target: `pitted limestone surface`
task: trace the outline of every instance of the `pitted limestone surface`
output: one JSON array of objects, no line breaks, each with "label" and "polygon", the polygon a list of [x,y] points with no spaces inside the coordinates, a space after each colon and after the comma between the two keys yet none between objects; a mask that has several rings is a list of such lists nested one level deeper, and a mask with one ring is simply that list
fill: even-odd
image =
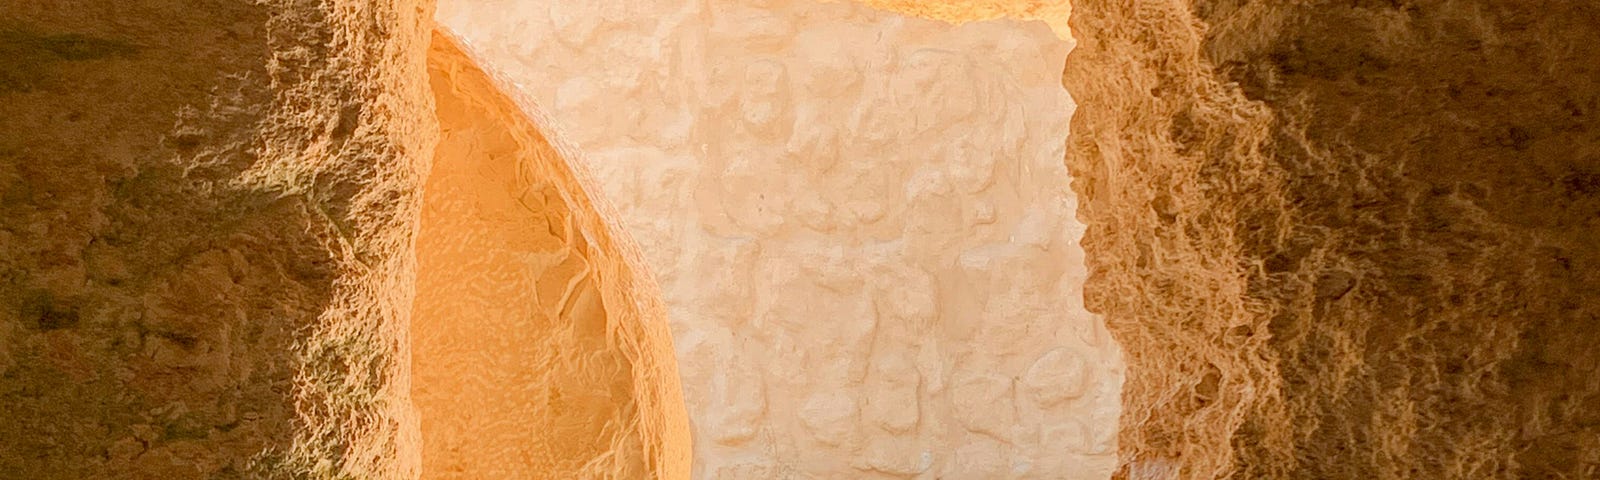
[{"label": "pitted limestone surface", "polygon": [[783,2],[599,2],[505,2],[441,4],[441,22],[463,35],[474,53],[532,97],[543,102],[588,155],[597,177],[640,241],[661,282],[671,313],[684,389],[694,424],[697,478],[1104,478],[1113,466],[1122,374],[1120,353],[1098,320],[1082,308],[1083,263],[1075,205],[1062,159],[1072,105],[1059,79],[1068,46],[1044,24],[997,21],[959,25],[905,17],[849,3]]}]

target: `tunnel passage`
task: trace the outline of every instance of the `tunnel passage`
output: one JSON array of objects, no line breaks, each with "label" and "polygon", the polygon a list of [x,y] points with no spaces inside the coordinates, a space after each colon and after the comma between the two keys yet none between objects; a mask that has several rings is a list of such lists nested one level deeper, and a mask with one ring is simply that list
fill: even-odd
[{"label": "tunnel passage", "polygon": [[537,125],[447,35],[439,33],[429,52],[429,68],[442,133],[425,192],[417,244],[417,283],[412,325],[413,395],[421,420],[423,479],[495,479],[562,478],[686,479],[688,434],[663,313],[652,281],[638,266],[637,253],[605,223],[604,208],[595,206],[569,160],[571,153],[553,146]]},{"label": "tunnel passage", "polygon": [[[429,477],[583,476],[604,471],[680,478],[684,440],[647,286],[562,168],[521,178],[494,158],[540,158],[530,164],[563,167],[537,133],[457,50],[443,44],[434,70],[445,79],[438,99],[423,86],[430,1],[175,2],[14,1],[0,6],[0,476],[25,478],[414,478],[417,446],[408,397],[414,385],[427,419]],[[1595,6],[1585,2],[1081,0],[1072,27],[1084,41],[1064,73],[1082,107],[1068,155],[1091,275],[1079,275],[1089,310],[1102,313],[1127,349],[1130,371],[1118,449],[1130,478],[1592,478],[1600,476],[1600,142]],[[782,95],[812,87],[810,94],[853,94],[859,63],[706,62],[721,51],[859,60],[880,38],[860,37],[837,52],[785,38],[811,31],[773,14],[782,1],[718,2],[664,15],[588,15],[539,7],[538,48],[587,49],[606,75],[565,77],[551,103],[574,114],[607,100],[615,87],[693,105],[714,99],[712,116],[648,109],[587,109],[622,116],[614,160],[650,153],[662,170],[616,168],[618,185],[704,183],[752,173],[753,161],[707,176],[682,174],[706,133],[745,132],[800,141],[754,146],[830,150],[834,135],[794,136],[795,111],[892,136],[924,124],[822,114]],[[851,466],[821,454],[826,468],[923,475],[923,453],[915,443],[851,443],[850,419],[870,418],[873,428],[905,429],[907,412],[842,395],[807,396],[799,433],[788,438],[748,427],[788,392],[744,388],[761,355],[703,364],[729,373],[708,376],[701,394],[732,407],[710,427],[738,449],[778,438],[846,439]],[[431,104],[437,99],[454,121],[421,254],[423,356],[412,358],[408,304],[416,204],[434,145]],[[800,290],[850,298],[856,257],[772,255],[803,268],[762,270]],[[744,278],[704,275],[774,250],[746,235],[722,235],[660,245],[702,248],[714,241],[735,244],[674,273],[737,288]],[[953,455],[983,473],[1030,466],[990,440],[1010,433],[980,415],[946,421],[980,432]],[[1001,377],[959,382],[965,411],[1062,396],[1061,389],[1018,389]],[[981,19],[1051,2],[867,0],[863,3],[941,18],[982,7]],[[536,339],[581,360],[529,374],[525,333],[500,322],[547,320]],[[706,469],[722,479],[795,474],[794,450]],[[930,68],[922,81],[961,77],[950,51],[866,63],[873,69]],[[1042,354],[1023,377],[1069,384],[1076,364],[1065,354]],[[793,186],[753,188],[739,218],[765,228],[765,194]],[[1029,257],[963,254],[962,269],[1033,263]],[[685,304],[737,322],[752,318],[726,303],[692,297]],[[846,314],[756,317],[785,328],[805,328]],[[938,113],[963,97],[933,91],[903,103]],[[646,210],[631,222],[673,239],[679,226]],[[671,90],[662,71],[737,89]],[[498,299],[501,281],[535,283],[522,304]],[[658,192],[636,195],[639,204],[708,203]],[[873,363],[872,382],[911,370],[902,362]],[[942,190],[949,178],[919,177],[922,193]],[[885,296],[888,304],[919,306],[927,297]],[[604,14],[647,2],[595,2]],[[849,214],[873,213],[871,202],[844,203]],[[489,262],[518,256],[526,270]]]}]

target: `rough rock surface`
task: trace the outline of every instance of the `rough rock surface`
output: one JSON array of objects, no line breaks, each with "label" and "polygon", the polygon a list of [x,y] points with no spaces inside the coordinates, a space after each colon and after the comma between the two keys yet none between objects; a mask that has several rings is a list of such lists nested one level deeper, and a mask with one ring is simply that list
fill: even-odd
[{"label": "rough rock surface", "polygon": [[1081,43],[1067,64],[1066,85],[1083,106],[1074,120],[1069,162],[1089,229],[1083,241],[1093,274],[1085,293],[1129,353],[1121,447],[1129,478],[1591,478],[1600,470],[1600,298],[1600,145],[1599,7],[1583,2],[1396,1],[1392,2],[1083,1],[1075,3],[1072,30]]},{"label": "rough rock surface", "polygon": [[540,132],[548,121],[525,113],[447,35],[436,35],[428,58],[442,134],[426,189],[417,244],[417,289],[412,326],[415,400],[421,420],[423,479],[688,479],[691,444],[664,308],[640,254],[617,225],[605,223],[616,216],[603,204],[596,206],[574,151]]},{"label": "rough rock surface", "polygon": [[1070,38],[1068,21],[1072,7],[1067,0],[941,0],[937,1],[917,0],[853,0],[858,3],[911,16],[939,20],[957,24],[969,22],[1004,18],[1045,21],[1060,38]]},{"label": "rough rock surface", "polygon": [[[1086,230],[1087,302],[1129,351],[1121,438],[1111,439],[1120,374],[1116,349],[1078,304],[1073,209],[1056,151],[1070,106],[1050,84],[1062,53],[1040,29],[996,22],[943,27],[846,5],[761,1],[739,3],[531,2],[474,4],[489,38],[479,46],[574,129],[670,288],[704,478],[1045,477],[1103,474],[1118,447],[1127,478],[1594,478],[1600,465],[1600,230],[1600,8],[1584,2],[1081,0],[1071,26],[1082,42],[1064,74],[1080,103],[1067,160]],[[477,439],[432,420],[438,455],[423,455],[409,404],[411,236],[434,139],[424,61],[429,11],[424,1],[54,1],[0,3],[0,478],[413,478],[423,467],[522,467],[462,460],[460,446],[489,447],[543,420],[503,414]],[[606,331],[554,328],[562,341],[594,348],[588,366],[617,375],[576,387],[583,398],[605,398],[573,432],[602,442],[562,445],[580,456],[619,446],[641,454],[598,457],[617,473],[682,474],[672,419],[645,410],[674,408],[663,371],[642,374],[629,354],[627,315],[652,316],[649,295],[613,301],[636,268],[604,246],[612,235],[562,175],[537,179],[496,174],[506,167],[463,152],[442,184],[430,221],[466,226],[496,219],[441,216],[453,208],[512,213],[513,189],[539,184],[548,237],[489,234],[471,241],[546,241],[521,258],[500,250],[456,253],[543,262],[533,302],[505,306],[592,320],[604,311]],[[450,345],[529,333],[434,321],[417,366],[505,365],[528,344],[500,343],[454,358]],[[512,158],[537,144],[545,167],[561,165],[527,124],[476,125],[493,88],[449,92],[464,148],[512,139]],[[423,376],[421,405],[453,416],[507,407],[507,398],[438,396],[437,385],[500,393],[506,368],[468,376]],[[863,0],[876,6],[955,22],[1006,15],[1057,18],[1029,2]],[[423,285],[441,301],[480,301],[485,291],[441,280]],[[442,237],[424,261],[472,242]],[[572,472],[563,457],[543,472]]]},{"label": "rough rock surface", "polygon": [[905,17],[848,3],[796,2],[501,2],[443,3],[439,16],[488,64],[545,104],[590,158],[590,165],[640,241],[666,292],[695,433],[697,478],[1105,478],[1112,466],[1121,371],[1119,353],[1096,318],[1082,309],[1080,287],[1085,275],[1062,156],[1071,103],[1058,79],[1068,45],[1041,23],[982,22],[959,25]]},{"label": "rough rock surface", "polygon": [[410,245],[420,169],[430,156],[431,127],[423,61],[431,13],[424,3],[401,1],[56,1],[0,2],[0,477],[23,479],[144,478],[402,478],[415,473],[414,424],[406,412],[405,318],[409,301]]}]

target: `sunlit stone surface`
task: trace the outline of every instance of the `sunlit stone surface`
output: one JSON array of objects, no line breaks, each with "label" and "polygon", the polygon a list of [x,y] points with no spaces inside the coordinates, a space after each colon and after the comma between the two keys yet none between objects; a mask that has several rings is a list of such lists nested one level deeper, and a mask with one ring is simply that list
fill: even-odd
[{"label": "sunlit stone surface", "polygon": [[1082,309],[1083,262],[1073,200],[1062,158],[1072,103],[1059,82],[1068,45],[1041,22],[991,21],[961,25],[911,18],[847,3],[787,2],[606,2],[443,2],[439,18],[462,36],[482,62],[531,99],[550,108],[558,126],[584,150],[600,183],[640,242],[665,292],[695,436],[696,478],[1090,478],[1105,478],[1114,466],[1121,355],[1097,318]]}]

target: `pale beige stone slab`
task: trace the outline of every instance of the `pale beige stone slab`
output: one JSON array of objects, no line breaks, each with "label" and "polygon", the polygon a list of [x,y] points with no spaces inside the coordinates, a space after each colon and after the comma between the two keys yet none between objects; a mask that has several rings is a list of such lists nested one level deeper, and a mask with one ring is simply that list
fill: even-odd
[{"label": "pale beige stone slab", "polygon": [[439,19],[466,39],[470,50],[528,97],[551,108],[555,122],[584,150],[601,185],[641,244],[665,292],[694,431],[696,478],[1105,478],[1114,466],[1122,356],[1098,318],[1082,309],[1083,260],[1070,181],[1062,161],[1072,103],[1058,80],[1069,46],[1041,22],[991,21],[957,25],[906,17],[843,2],[444,2]]}]

